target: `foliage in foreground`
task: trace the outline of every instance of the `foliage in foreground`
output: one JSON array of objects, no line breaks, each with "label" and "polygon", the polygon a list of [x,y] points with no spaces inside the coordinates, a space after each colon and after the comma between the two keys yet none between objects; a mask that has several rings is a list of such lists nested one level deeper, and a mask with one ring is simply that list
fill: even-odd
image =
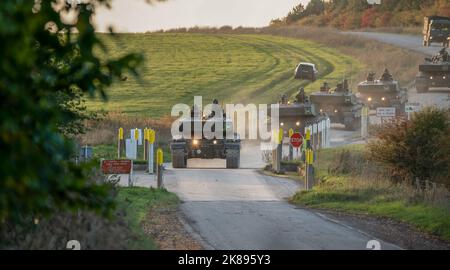
[{"label": "foliage in foreground", "polygon": [[[141,59],[139,55],[131,54],[113,59],[101,60],[93,53],[95,48],[103,49],[101,41],[97,38],[90,21],[93,13],[93,4],[81,4],[75,7],[60,5],[54,5],[53,1],[26,1],[6,0],[0,6],[0,99],[3,104],[0,108],[0,220],[4,222],[25,220],[30,215],[39,217],[56,212],[68,210],[94,209],[98,212],[108,212],[113,202],[108,197],[108,189],[103,185],[87,181],[86,170],[70,162],[73,152],[73,144],[62,132],[76,132],[71,125],[81,118],[83,108],[77,105],[81,94],[106,96],[105,88],[122,78],[124,70],[136,75],[136,69]],[[62,20],[62,14],[69,12],[78,16],[72,21]]]},{"label": "foliage in foreground", "polygon": [[79,240],[82,250],[96,250],[153,249],[157,248],[151,238],[142,231],[141,224],[153,207],[159,207],[176,206],[178,199],[175,194],[162,189],[144,188],[135,187],[131,188],[111,187],[111,191],[117,206],[111,218],[106,218],[90,212],[82,211],[75,213],[58,212],[49,217],[38,219],[31,217],[26,222],[19,225],[6,223],[0,226],[0,249],[43,250],[64,250],[69,240]]}]

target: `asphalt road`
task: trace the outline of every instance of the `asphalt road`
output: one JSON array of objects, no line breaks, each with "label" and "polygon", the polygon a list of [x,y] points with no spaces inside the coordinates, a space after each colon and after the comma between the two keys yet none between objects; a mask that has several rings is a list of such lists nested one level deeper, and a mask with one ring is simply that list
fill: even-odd
[{"label": "asphalt road", "polygon": [[382,42],[421,53],[430,56],[434,55],[442,48],[441,44],[435,43],[428,47],[422,46],[423,40],[422,36],[418,35],[411,35],[388,33],[366,32],[343,32],[344,34],[348,34],[366,38]]},{"label": "asphalt road", "polygon": [[[181,209],[189,231],[194,232],[207,249],[248,249],[252,250],[269,249],[366,249],[367,242],[376,238],[309,210],[299,209],[285,201],[302,187],[301,183],[287,179],[263,175],[255,168],[260,168],[264,164],[261,160],[259,145],[254,143],[245,143],[241,156],[242,167],[248,169],[224,169],[226,163],[222,160],[188,160],[188,169],[172,169],[169,164],[165,174],[165,187],[169,190],[176,193],[182,199]],[[382,249],[399,249],[394,245],[381,241]]]}]

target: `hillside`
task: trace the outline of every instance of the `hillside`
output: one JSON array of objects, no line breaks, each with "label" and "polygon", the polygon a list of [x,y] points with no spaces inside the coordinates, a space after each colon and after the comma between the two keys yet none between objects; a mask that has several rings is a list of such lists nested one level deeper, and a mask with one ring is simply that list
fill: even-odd
[{"label": "hillside", "polygon": [[283,93],[293,94],[301,86],[305,86],[306,91],[318,90],[323,81],[319,80],[311,84],[293,79],[294,68],[300,61],[315,62],[322,77],[333,85],[345,76],[350,77],[351,73],[355,73],[362,68],[361,64],[351,58],[325,46],[314,42],[288,38],[262,35],[249,35],[158,33],[151,34],[123,34],[113,38],[103,37],[109,52],[107,57],[114,57],[125,52],[142,52],[146,59],[140,80],[136,80],[130,76],[126,80],[107,90],[110,102],[88,101],[88,108],[92,110],[120,111],[130,115],[150,117],[158,117],[169,114],[173,105],[180,103],[192,104],[194,95],[202,95],[205,102],[209,102],[216,97],[222,102],[239,102],[264,103],[276,102]]},{"label": "hillside", "polygon": [[297,24],[297,25],[318,26],[325,26],[343,29],[376,28],[385,27],[421,27],[423,24],[423,16],[437,15],[450,17],[450,0],[379,0],[380,4],[370,4],[378,1],[356,0],[331,0],[327,1],[319,0],[312,0],[305,6],[301,4],[296,6],[283,18],[272,20],[271,26],[279,26]]}]

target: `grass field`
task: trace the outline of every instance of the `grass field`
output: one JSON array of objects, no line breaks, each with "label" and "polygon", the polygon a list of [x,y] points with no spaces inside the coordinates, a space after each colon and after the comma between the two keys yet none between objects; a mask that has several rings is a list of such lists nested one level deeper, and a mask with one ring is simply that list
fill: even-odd
[{"label": "grass field", "polygon": [[[159,117],[170,113],[172,106],[178,103],[192,104],[194,95],[202,95],[206,104],[214,98],[218,98],[221,102],[264,103],[276,102],[283,93],[293,94],[301,86],[305,86],[306,91],[316,91],[324,80],[334,85],[345,76],[349,78],[351,74],[361,69],[362,65],[348,56],[314,42],[288,38],[265,35],[188,34],[178,33],[155,33],[153,34],[121,34],[114,38],[102,36],[109,51],[107,57],[115,57],[127,52],[142,52],[146,57],[140,80],[136,80],[129,75],[127,80],[116,85],[108,90],[109,102],[89,101],[88,106],[91,110],[121,111],[127,114],[146,117]],[[298,81],[293,79],[294,67],[301,61],[312,62],[316,64],[323,79],[311,84],[305,81]]]}]

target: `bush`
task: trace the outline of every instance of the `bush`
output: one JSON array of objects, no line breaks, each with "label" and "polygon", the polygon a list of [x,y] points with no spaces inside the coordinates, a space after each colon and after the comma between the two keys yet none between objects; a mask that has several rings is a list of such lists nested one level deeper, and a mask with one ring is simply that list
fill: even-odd
[{"label": "bush", "polygon": [[[91,20],[96,1],[85,2],[73,7],[69,5],[55,5],[54,1],[17,1],[7,0],[0,5],[0,58],[2,62],[0,69],[0,99],[4,105],[0,107],[0,176],[0,222],[18,222],[29,216],[45,216],[55,212],[74,211],[81,209],[89,209],[99,212],[109,208],[112,204],[105,186],[87,182],[87,172],[71,160],[74,150],[74,144],[66,135],[75,133],[76,127],[72,125],[82,119],[84,108],[80,102],[83,94],[106,97],[105,88],[120,80],[126,71],[137,76],[137,69],[142,59],[141,55],[131,54],[118,58],[101,60],[94,52],[100,49],[106,54],[103,44],[96,35]],[[71,11],[78,16],[71,21],[64,20],[62,13]]]},{"label": "bush", "polygon": [[391,172],[393,181],[409,181],[414,182],[417,180],[424,185],[426,181],[430,181],[443,184],[450,188],[450,110],[446,109],[439,109],[429,107],[420,112],[413,115],[412,120],[401,119],[397,119],[381,126],[376,135],[376,140],[370,142],[368,146],[371,160],[380,164]]}]

